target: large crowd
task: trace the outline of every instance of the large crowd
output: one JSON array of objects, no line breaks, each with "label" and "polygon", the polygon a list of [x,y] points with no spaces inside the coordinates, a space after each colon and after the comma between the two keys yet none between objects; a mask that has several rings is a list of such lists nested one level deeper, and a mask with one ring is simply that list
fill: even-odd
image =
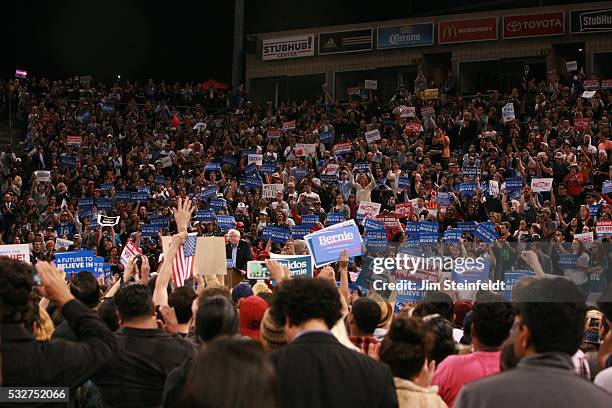
[{"label": "large crowd", "polygon": [[[603,89],[585,95],[580,72],[566,78],[552,69],[543,80],[534,79],[526,66],[519,89],[463,97],[458,94],[453,72],[439,85],[419,74],[414,84],[401,85],[388,102],[370,90],[341,103],[328,93],[313,101],[256,105],[243,88],[227,90],[214,83],[117,82],[110,87],[92,80],[31,78],[0,81],[0,114],[6,115],[9,99],[16,126],[14,142],[0,153],[1,245],[28,244],[34,269],[20,262],[0,257],[2,386],[70,386],[70,406],[138,407],[175,406],[236,407],[365,407],[612,406],[612,300],[609,235],[612,228],[611,138],[612,91]],[[361,262],[344,256],[336,263],[315,270],[314,279],[289,279],[287,270],[270,258],[270,254],[308,254],[302,235],[328,227],[331,216],[362,223],[364,202],[384,220],[388,245],[409,241],[417,221],[434,221],[442,244],[453,228],[461,232],[453,243],[478,252],[482,239],[461,227],[471,220],[489,227],[495,239],[487,243],[491,279],[504,280],[507,270],[536,269],[536,277],[522,279],[510,301],[497,293],[483,291],[469,295],[433,291],[399,307],[360,284]],[[173,260],[190,231],[205,237],[225,237],[228,266],[241,283],[218,281],[227,271],[208,270],[177,284],[172,275]],[[86,271],[64,275],[52,265],[57,253],[87,249],[103,259],[111,272],[98,275]],[[274,284],[246,279],[247,261],[265,260]],[[263,239],[264,227],[286,227],[293,235],[285,242]],[[144,254],[122,263],[121,254],[130,240]],[[553,179],[548,187],[532,190],[533,180]],[[119,217],[114,225],[98,225],[99,216]],[[574,266],[564,269],[563,255],[575,255]],[[162,254],[163,236],[173,236],[168,249]],[[309,216],[318,216],[317,223],[302,223]]]}]

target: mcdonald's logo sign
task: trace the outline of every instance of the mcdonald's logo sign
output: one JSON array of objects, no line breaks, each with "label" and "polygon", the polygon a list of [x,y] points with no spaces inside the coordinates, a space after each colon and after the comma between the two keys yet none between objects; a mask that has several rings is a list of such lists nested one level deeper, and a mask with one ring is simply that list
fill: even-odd
[{"label": "mcdonald's logo sign", "polygon": [[467,42],[498,40],[497,16],[489,18],[485,18],[464,20],[442,21],[438,23],[438,43],[441,44]]}]

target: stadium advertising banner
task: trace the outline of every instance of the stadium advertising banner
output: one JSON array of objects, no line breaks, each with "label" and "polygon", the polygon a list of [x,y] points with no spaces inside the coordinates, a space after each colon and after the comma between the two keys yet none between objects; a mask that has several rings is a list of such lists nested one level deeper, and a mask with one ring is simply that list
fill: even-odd
[{"label": "stadium advertising banner", "polygon": [[498,40],[497,17],[489,17],[487,18],[471,19],[448,21],[440,21],[438,25],[438,41],[440,44],[483,41]]},{"label": "stadium advertising banner", "polygon": [[276,38],[263,40],[262,55],[262,60],[273,60],[311,56],[314,56],[314,34],[305,34],[297,36]]},{"label": "stadium advertising banner", "polygon": [[404,47],[428,45],[433,45],[434,41],[434,24],[430,22],[428,23],[411,24],[383,27],[379,27],[377,30],[377,49],[387,49]]},{"label": "stadium advertising banner", "polygon": [[321,55],[356,52],[369,51],[373,49],[373,28],[363,29],[344,31],[321,33],[319,35],[318,55]]},{"label": "stadium advertising banner", "polygon": [[509,39],[531,37],[552,36],[565,34],[565,15],[563,11],[557,12],[504,16],[503,19],[503,39]]},{"label": "stadium advertising banner", "polygon": [[587,33],[612,31],[612,8],[607,9],[587,10],[574,10],[570,12],[570,33],[574,34],[579,33]]}]

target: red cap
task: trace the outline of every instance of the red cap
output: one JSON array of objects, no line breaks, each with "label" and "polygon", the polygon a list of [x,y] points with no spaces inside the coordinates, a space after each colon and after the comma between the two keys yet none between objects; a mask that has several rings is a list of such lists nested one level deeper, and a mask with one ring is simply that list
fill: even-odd
[{"label": "red cap", "polygon": [[262,298],[258,296],[250,296],[241,300],[239,312],[240,320],[240,331],[241,335],[250,337],[256,340],[260,340],[260,326],[265,312],[268,307],[267,302]]}]

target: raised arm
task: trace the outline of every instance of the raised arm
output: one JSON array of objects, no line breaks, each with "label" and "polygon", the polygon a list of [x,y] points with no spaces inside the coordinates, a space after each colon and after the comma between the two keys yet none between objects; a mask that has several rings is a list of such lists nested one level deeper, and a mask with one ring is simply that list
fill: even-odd
[{"label": "raised arm", "polygon": [[165,254],[164,259],[155,283],[155,287],[153,295],[153,301],[155,305],[160,306],[168,305],[168,298],[167,287],[172,275],[172,265],[177,253],[187,236],[187,232],[180,232],[172,237],[167,254]]}]

